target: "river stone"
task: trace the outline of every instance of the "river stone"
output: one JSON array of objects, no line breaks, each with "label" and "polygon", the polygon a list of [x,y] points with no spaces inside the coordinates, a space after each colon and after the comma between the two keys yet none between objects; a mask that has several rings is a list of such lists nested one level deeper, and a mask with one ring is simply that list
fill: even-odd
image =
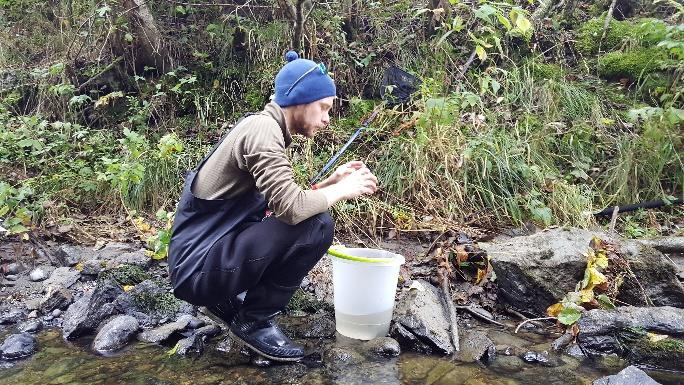
[{"label": "river stone", "polygon": [[43,282],[43,290],[48,293],[51,287],[54,290],[60,288],[69,288],[75,284],[80,278],[80,274],[77,270],[67,267],[59,267],[53,271],[49,278]]},{"label": "river stone", "polygon": [[51,312],[56,309],[66,309],[73,301],[73,297],[71,292],[67,289],[63,287],[59,287],[53,290],[49,290],[47,294],[41,299],[38,310],[43,314],[47,314]]},{"label": "river stone", "polygon": [[28,320],[20,324],[17,328],[19,332],[26,333],[36,333],[43,329],[43,323],[41,320],[35,319],[33,320]]},{"label": "river stone", "polygon": [[317,314],[307,315],[300,317],[284,317],[280,323],[284,331],[289,335],[299,338],[332,338],[335,334],[335,321],[333,316],[328,313],[315,313]]},{"label": "river stone", "polygon": [[363,344],[363,347],[365,350],[373,355],[381,357],[394,357],[398,356],[401,352],[400,346],[398,342],[394,339],[389,337],[377,337]]},{"label": "river stone", "polygon": [[56,250],[55,255],[63,266],[68,267],[72,267],[79,263],[85,252],[83,248],[66,245],[62,245]]},{"label": "river stone", "polygon": [[5,278],[6,280],[11,281],[15,281],[19,278],[18,277],[17,275],[6,275]]},{"label": "river stone", "polygon": [[608,376],[598,379],[593,382],[593,385],[660,385],[660,384],[648,376],[645,372],[634,366],[629,366],[618,373],[614,375]]},{"label": "river stone", "polygon": [[64,339],[72,339],[95,330],[102,320],[118,312],[112,303],[123,291],[119,285],[109,280],[103,280],[97,284],[93,292],[88,293],[70,306],[64,314],[62,327]]},{"label": "river stone", "polygon": [[190,320],[187,326],[188,329],[197,329],[203,326],[207,323],[203,320],[199,318],[193,316],[189,316]]},{"label": "river stone", "polygon": [[32,271],[31,271],[29,275],[29,279],[34,282],[42,281],[46,279],[47,275],[44,270],[40,268],[37,268]]},{"label": "river stone", "polygon": [[115,257],[111,260],[107,262],[107,268],[114,268],[122,264],[135,265],[145,268],[148,268],[152,262],[152,258],[146,255],[144,248],[136,251],[124,253]]},{"label": "river stone", "polygon": [[[119,313],[133,315],[140,320],[144,327],[152,326],[163,323],[171,319],[177,319],[180,315],[185,314],[193,315],[196,311],[194,307],[186,302],[182,301],[177,298],[166,289],[159,286],[153,280],[146,280],[134,286],[130,291],[122,293],[115,301],[115,305]],[[141,315],[137,313],[145,314],[146,317],[139,318],[136,314]],[[142,318],[148,319],[144,323]]]},{"label": "river stone", "polygon": [[497,373],[509,374],[518,372],[522,370],[525,364],[522,359],[516,356],[499,356],[487,367]]},{"label": "river stone", "polygon": [[183,356],[191,356],[196,357],[200,356],[203,352],[204,348],[204,336],[195,334],[191,336],[180,340],[179,340],[176,346],[176,354]]},{"label": "river stone", "polygon": [[[194,334],[198,336],[199,337],[205,337],[206,339],[210,339],[217,335],[221,333],[221,327],[215,324],[210,324],[195,330]],[[189,328],[189,323],[188,326]]]},{"label": "river stone", "polygon": [[363,358],[360,353],[350,349],[343,347],[338,346],[334,346],[324,352],[323,356],[323,360],[325,365],[330,368],[341,367],[349,365],[356,365],[362,362]]},{"label": "river stone", "polygon": [[[684,313],[684,309],[666,306],[646,308],[627,306],[609,310],[594,309],[584,313],[578,324],[580,331],[577,340],[584,352],[591,356],[614,353],[625,356],[628,360],[674,370],[684,370]],[[664,340],[655,342],[651,341],[647,333],[666,336]]]},{"label": "river stone", "polygon": [[21,321],[26,315],[24,311],[20,309],[11,309],[0,315],[0,325],[6,325],[15,324]]},{"label": "river stone", "polygon": [[82,269],[81,274],[91,276],[96,276],[100,274],[105,269],[102,262],[96,259],[90,259],[82,262]]},{"label": "river stone", "polygon": [[182,315],[174,322],[168,323],[153,329],[147,330],[138,335],[139,340],[152,343],[160,343],[168,339],[175,332],[179,332],[187,328],[191,320],[191,315]]},{"label": "river stone", "polygon": [[494,343],[484,332],[476,330],[467,330],[462,332],[460,340],[460,350],[458,351],[456,356],[458,360],[465,362],[473,362],[480,361],[486,363],[494,359],[496,355],[496,349]]},{"label": "river stone", "polygon": [[101,249],[95,251],[87,257],[90,259],[94,259],[100,261],[110,261],[119,256],[123,254],[133,252],[137,250],[138,248],[132,245],[123,243],[111,242],[106,245]]},{"label": "river stone", "polygon": [[134,317],[127,315],[119,315],[104,325],[100,330],[96,336],[93,343],[93,349],[98,352],[108,352],[118,350],[122,348],[132,339],[139,328],[139,323]]},{"label": "river stone", "polygon": [[433,353],[445,355],[453,354],[454,348],[450,339],[449,322],[444,308],[440,299],[441,291],[424,280],[416,280],[411,289],[400,294],[394,313],[393,320],[394,322],[390,331],[390,335],[397,340],[404,349],[428,354]]},{"label": "river stone", "polygon": [[3,359],[16,359],[26,357],[34,354],[37,350],[37,341],[35,337],[28,333],[21,333],[17,334],[14,334],[7,337],[0,346],[0,354]]},{"label": "river stone", "polygon": [[[631,269],[645,289],[647,294],[656,305],[666,305],[684,307],[684,288],[676,276],[676,266],[660,252],[636,241],[628,240],[604,233],[577,229],[567,229],[557,228],[527,236],[517,237],[501,243],[480,244],[492,257],[492,265],[496,274],[500,298],[519,309],[528,310],[545,315],[546,308],[560,299],[568,292],[573,291],[578,281],[582,280],[586,266],[586,258],[583,254],[589,249],[589,242],[595,235],[616,245],[619,253],[629,261]],[[639,304],[644,301],[639,285],[627,278],[620,289],[618,298],[628,303]]]},{"label": "river stone", "polygon": [[5,270],[5,274],[8,275],[16,275],[25,270],[24,266],[18,263],[11,263],[6,266]]}]

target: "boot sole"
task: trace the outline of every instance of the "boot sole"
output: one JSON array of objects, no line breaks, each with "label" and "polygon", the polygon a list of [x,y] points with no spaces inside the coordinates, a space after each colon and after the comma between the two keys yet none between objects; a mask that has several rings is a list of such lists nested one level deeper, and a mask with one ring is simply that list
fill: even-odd
[{"label": "boot sole", "polygon": [[242,343],[248,347],[256,353],[264,357],[274,361],[281,362],[296,362],[302,360],[305,356],[297,357],[281,357],[273,356],[263,352],[256,348],[254,346],[247,342],[239,336],[235,334],[232,330],[228,329],[228,334],[234,339]]}]

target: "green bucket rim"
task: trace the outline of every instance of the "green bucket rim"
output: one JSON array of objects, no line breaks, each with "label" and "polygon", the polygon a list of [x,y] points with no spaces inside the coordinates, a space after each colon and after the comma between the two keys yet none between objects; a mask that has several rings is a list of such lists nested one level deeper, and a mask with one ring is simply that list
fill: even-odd
[{"label": "green bucket rim", "polygon": [[395,262],[395,258],[383,258],[385,257],[377,258],[372,258],[356,256],[351,255],[343,253],[338,249],[328,248],[327,253],[335,257],[342,259],[366,263],[391,263]]}]

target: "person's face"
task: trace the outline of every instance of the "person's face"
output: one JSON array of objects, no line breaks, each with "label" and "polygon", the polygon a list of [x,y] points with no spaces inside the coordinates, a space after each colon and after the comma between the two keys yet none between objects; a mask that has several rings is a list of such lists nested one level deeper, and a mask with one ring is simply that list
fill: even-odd
[{"label": "person's face", "polygon": [[335,97],[331,96],[306,104],[294,106],[293,111],[293,126],[291,130],[308,138],[313,137],[316,132],[329,124],[330,120],[329,113],[332,107]]}]

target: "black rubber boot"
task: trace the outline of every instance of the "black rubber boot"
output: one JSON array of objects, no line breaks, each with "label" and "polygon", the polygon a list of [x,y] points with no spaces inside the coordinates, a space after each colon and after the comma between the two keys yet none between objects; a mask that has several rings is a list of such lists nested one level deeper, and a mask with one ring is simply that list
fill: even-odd
[{"label": "black rubber boot", "polygon": [[241,297],[237,296],[236,297],[230,298],[225,302],[214,305],[205,306],[209,314],[210,318],[216,318],[215,321],[223,321],[229,327],[241,308],[243,301]]},{"label": "black rubber boot", "polygon": [[292,362],[301,360],[304,356],[304,347],[295,343],[281,331],[274,318],[276,313],[270,319],[253,321],[244,321],[239,315],[232,323],[229,330],[232,337],[240,341],[257,353],[271,360],[283,362]]},{"label": "black rubber boot", "polygon": [[281,331],[275,320],[276,315],[283,310],[298,287],[286,287],[273,284],[262,284],[248,290],[243,307],[230,326],[229,330],[232,336],[259,354],[274,361],[288,362],[297,361],[304,357],[304,348],[294,342]]}]

